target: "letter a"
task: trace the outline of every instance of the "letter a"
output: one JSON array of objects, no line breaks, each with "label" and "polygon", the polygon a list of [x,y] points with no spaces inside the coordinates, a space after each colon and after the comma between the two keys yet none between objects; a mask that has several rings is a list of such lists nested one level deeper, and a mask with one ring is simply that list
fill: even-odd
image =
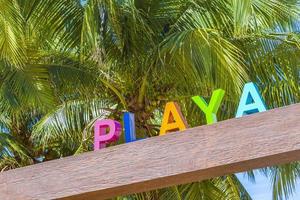
[{"label": "letter a", "polygon": [[188,126],[186,121],[181,112],[180,108],[177,103],[173,102],[168,102],[166,105],[164,113],[160,130],[160,135],[164,135],[168,132],[180,130],[185,130]]},{"label": "letter a", "polygon": [[205,100],[205,99],[199,96],[195,96],[191,98],[205,114],[206,116],[207,124],[212,124],[218,121],[216,115],[221,103],[225,93],[225,91],[221,89],[218,89],[213,92],[211,99],[208,105]]},{"label": "letter a", "polygon": [[238,108],[236,115],[236,118],[246,115],[259,112],[263,112],[267,110],[267,109],[263,100],[261,96],[257,86],[253,83],[251,82],[246,84],[245,85],[243,91]]}]

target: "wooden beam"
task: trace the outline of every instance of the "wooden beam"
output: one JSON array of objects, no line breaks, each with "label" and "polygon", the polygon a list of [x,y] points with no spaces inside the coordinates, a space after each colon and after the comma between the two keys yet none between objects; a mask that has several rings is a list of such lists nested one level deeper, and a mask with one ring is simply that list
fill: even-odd
[{"label": "wooden beam", "polygon": [[213,125],[194,128],[184,131],[147,139],[128,144],[119,145],[94,152],[85,153],[81,155],[61,159],[5,172],[0,174],[0,199],[23,199],[55,199],[59,198],[66,199],[104,199],[116,196],[155,189],[180,184],[207,179],[218,176],[300,160],[300,104],[290,106],[237,119],[233,119],[217,123]]}]

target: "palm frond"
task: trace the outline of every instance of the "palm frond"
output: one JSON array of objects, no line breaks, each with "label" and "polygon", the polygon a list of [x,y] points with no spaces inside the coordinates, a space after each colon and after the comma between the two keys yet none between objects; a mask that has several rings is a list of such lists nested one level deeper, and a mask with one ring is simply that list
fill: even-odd
[{"label": "palm frond", "polygon": [[69,148],[69,151],[74,153],[80,147],[83,142],[91,142],[92,135],[91,134],[91,129],[94,122],[97,119],[105,118],[110,112],[106,110],[111,108],[110,103],[103,100],[95,99],[93,100],[75,100],[66,102],[56,108],[56,109],[49,113],[41,119],[39,121],[34,127],[32,134],[32,138],[34,142],[38,147],[42,147],[44,149],[52,145],[65,146],[65,148]]},{"label": "palm frond", "polygon": [[269,180],[270,178],[273,188],[273,199],[275,200],[288,199],[293,195],[296,190],[296,184],[300,177],[300,163],[298,162],[293,162],[295,163],[287,164],[282,166],[278,166],[270,167],[263,169],[261,171]]},{"label": "palm frond", "polygon": [[22,16],[20,8],[16,0],[1,0],[0,3],[0,59],[7,63],[12,65],[17,68],[22,68],[26,61],[25,48],[25,44],[24,25]]},{"label": "palm frond", "polygon": [[30,156],[30,152],[13,137],[7,133],[0,133],[0,171],[7,170],[14,168],[20,167],[21,166],[25,166],[31,164],[33,164],[33,161]]}]

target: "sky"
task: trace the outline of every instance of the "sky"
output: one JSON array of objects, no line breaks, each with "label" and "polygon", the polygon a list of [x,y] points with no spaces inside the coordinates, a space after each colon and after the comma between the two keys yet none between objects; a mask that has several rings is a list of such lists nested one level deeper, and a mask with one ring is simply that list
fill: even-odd
[{"label": "sky", "polygon": [[[272,190],[271,186],[270,181],[263,176],[255,173],[256,181],[255,183],[250,182],[247,177],[243,177],[245,176],[241,173],[236,175],[238,176],[238,177],[245,187],[249,193],[253,200],[272,200]],[[298,184],[296,187],[296,194],[295,194],[287,200],[300,200],[300,181],[299,179]],[[285,200],[287,199],[282,199]]]}]

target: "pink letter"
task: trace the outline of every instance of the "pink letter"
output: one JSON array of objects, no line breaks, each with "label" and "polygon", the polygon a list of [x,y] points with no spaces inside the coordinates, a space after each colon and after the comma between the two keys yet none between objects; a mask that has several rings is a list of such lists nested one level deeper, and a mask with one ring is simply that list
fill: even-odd
[{"label": "pink letter", "polygon": [[[118,140],[121,134],[121,124],[117,121],[106,119],[108,120],[97,120],[94,127],[94,150],[98,150],[104,148],[105,148],[107,143],[113,142]],[[106,131],[108,127],[109,129],[109,131],[106,135]]]}]

